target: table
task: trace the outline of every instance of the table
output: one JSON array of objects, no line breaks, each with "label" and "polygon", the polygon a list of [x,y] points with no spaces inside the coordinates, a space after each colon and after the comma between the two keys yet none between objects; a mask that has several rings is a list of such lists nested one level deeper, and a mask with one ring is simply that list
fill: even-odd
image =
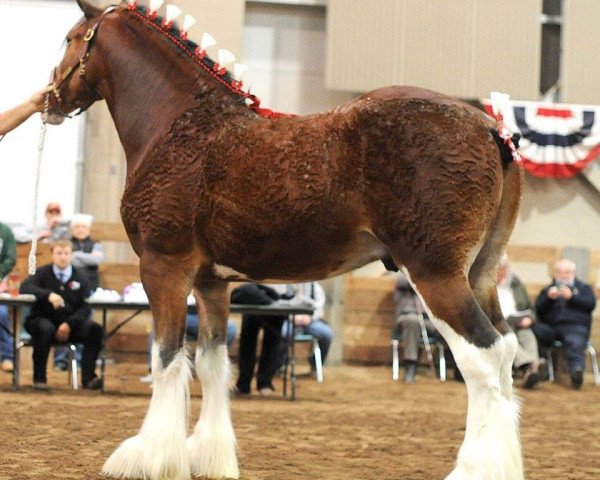
[{"label": "table", "polygon": [[[295,348],[294,343],[295,327],[292,316],[299,314],[313,315],[314,310],[311,304],[293,304],[282,301],[278,301],[270,305],[254,305],[230,304],[230,313],[248,315],[286,316],[290,326],[287,330],[288,336],[286,340],[288,352],[284,378],[283,395],[287,397],[287,387],[288,367],[290,371],[291,394],[289,400],[296,400],[296,386],[297,380],[295,368]],[[145,302],[106,301],[90,299],[87,302],[91,308],[102,310],[102,327],[106,331],[108,310],[133,310],[134,313],[121,322],[110,332],[106,333],[106,340],[116,333],[121,327],[143,311],[151,310],[149,304]],[[101,377],[104,381],[105,369],[105,356],[101,355]],[[188,304],[188,313],[197,313],[196,304]],[[104,382],[101,390],[104,391]]]},{"label": "table", "polygon": [[[287,341],[288,355],[288,361],[285,366],[285,373],[283,394],[287,397],[287,381],[288,365],[290,369],[291,394],[289,400],[296,400],[296,382],[294,340],[295,330],[293,316],[299,314],[313,315],[313,307],[309,304],[295,304],[279,301],[269,305],[252,305],[230,304],[230,313],[235,313],[247,315],[287,316],[289,324]],[[102,310],[102,325],[107,339],[126,323],[142,312],[150,309],[149,303],[143,302],[107,301],[90,299],[86,301],[91,309]],[[19,309],[32,305],[35,301],[35,296],[22,294],[15,297],[0,294],[0,303],[8,306],[12,310],[13,328],[13,346],[15,354],[13,377],[13,390],[18,389],[19,373],[19,361],[17,353],[17,347],[19,328]],[[131,310],[135,312],[119,324],[110,332],[106,333],[107,315],[109,310]],[[104,381],[106,362],[104,352],[101,356],[101,377]],[[188,312],[197,313],[196,305],[188,305]],[[104,382],[103,383],[102,392],[104,392]]]}]

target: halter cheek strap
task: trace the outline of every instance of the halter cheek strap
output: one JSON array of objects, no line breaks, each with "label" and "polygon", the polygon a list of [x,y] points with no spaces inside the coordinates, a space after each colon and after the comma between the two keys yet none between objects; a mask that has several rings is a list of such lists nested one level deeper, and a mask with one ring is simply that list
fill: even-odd
[{"label": "halter cheek strap", "polygon": [[[60,75],[60,79],[58,83],[53,82],[52,88],[57,104],[57,109],[62,116],[69,117],[71,116],[61,111],[62,101],[60,93],[60,88],[71,76],[77,69],[82,80],[87,89],[91,91],[96,97],[94,101],[101,98],[96,91],[90,86],[85,77],[85,67],[90,55],[90,51],[92,47],[96,32],[100,24],[106,15],[116,10],[117,6],[111,6],[105,9],[94,25],[88,29],[84,37],[86,44],[86,49],[84,53],[79,59],[75,65],[67,67],[64,72]],[[83,113],[94,102],[92,102],[84,108],[80,107],[76,115]]]}]

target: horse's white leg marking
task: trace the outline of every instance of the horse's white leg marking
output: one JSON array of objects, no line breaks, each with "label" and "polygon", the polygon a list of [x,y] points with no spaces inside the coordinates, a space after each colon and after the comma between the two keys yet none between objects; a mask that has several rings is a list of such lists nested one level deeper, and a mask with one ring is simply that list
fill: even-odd
[{"label": "horse's white leg marking", "polygon": [[214,346],[210,344],[206,349],[196,348],[195,363],[197,375],[202,385],[202,405],[199,419],[192,435],[188,438],[187,442],[191,465],[191,470],[193,475],[211,478],[239,478],[239,471],[236,453],[236,440],[230,416],[229,387],[231,374],[231,369],[226,345],[222,344]]},{"label": "horse's white leg marking", "polygon": [[513,399],[513,390],[512,367],[518,346],[518,342],[515,333],[511,332],[504,335],[505,353],[500,369],[500,379],[501,393],[509,400]]},{"label": "horse's white leg marking", "polygon": [[514,357],[514,349],[510,344],[513,338],[500,337],[488,348],[478,348],[453,331],[448,324],[431,316],[436,327],[448,342],[466,383],[468,398],[467,425],[464,440],[459,452],[455,468],[445,480],[523,480],[524,476],[518,427],[519,419],[519,407],[517,402],[509,397],[502,391],[500,378],[501,370],[506,364],[511,364]]},{"label": "horse's white leg marking", "polygon": [[102,471],[104,475],[118,478],[158,480],[181,480],[190,478],[190,465],[186,445],[187,423],[189,404],[189,394],[190,368],[184,347],[175,356],[165,370],[159,354],[159,345],[155,342],[152,348],[153,393],[148,411],[138,435],[125,440],[104,464]]}]

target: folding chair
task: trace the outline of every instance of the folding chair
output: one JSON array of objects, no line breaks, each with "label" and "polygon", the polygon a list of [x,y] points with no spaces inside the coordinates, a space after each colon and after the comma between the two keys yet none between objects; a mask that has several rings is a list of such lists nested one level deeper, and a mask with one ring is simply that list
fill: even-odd
[{"label": "folding chair", "polygon": [[[589,353],[593,371],[595,383],[598,386],[600,386],[600,370],[598,364],[597,355],[591,341],[588,341],[586,345],[586,351]],[[554,382],[555,380],[553,360],[553,352],[558,349],[562,348],[562,342],[558,341],[555,341],[552,347],[548,347],[546,359],[548,371],[549,381]]]},{"label": "folding chair", "polygon": [[[402,335],[396,329],[392,329],[392,337],[391,341],[392,353],[392,379],[396,382],[399,378],[400,367],[399,352],[399,346],[402,340]],[[443,383],[446,379],[446,372],[445,347],[443,341],[436,336],[428,335],[428,341],[431,346],[435,346],[438,352],[439,360],[439,378]],[[424,348],[425,344],[422,338],[420,342],[420,347]]]},{"label": "folding chair", "polygon": [[318,384],[323,382],[323,372],[322,355],[320,347],[317,338],[310,334],[300,333],[294,334],[294,343],[312,343],[312,350],[315,360],[316,376]]},{"label": "folding chair", "polygon": [[[78,390],[78,371],[76,358],[75,354],[76,350],[75,344],[71,343],[53,343],[52,347],[65,346],[68,348],[68,363],[69,367],[68,384],[72,385],[73,390]],[[13,374],[15,390],[19,387],[20,375],[20,362],[19,355],[22,348],[27,347],[33,348],[33,344],[30,336],[22,336],[17,343],[17,349],[15,353],[15,358]]]}]

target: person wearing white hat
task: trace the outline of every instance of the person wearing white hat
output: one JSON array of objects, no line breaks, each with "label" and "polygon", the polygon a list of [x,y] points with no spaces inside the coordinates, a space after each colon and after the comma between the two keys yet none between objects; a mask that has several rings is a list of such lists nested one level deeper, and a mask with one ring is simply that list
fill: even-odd
[{"label": "person wearing white hat", "polygon": [[88,214],[77,213],[73,215],[70,222],[71,240],[73,247],[73,253],[72,262],[75,267],[81,270],[83,269],[87,275],[92,293],[99,287],[99,266],[104,260],[104,254],[102,244],[93,240],[90,235],[93,217]]}]

